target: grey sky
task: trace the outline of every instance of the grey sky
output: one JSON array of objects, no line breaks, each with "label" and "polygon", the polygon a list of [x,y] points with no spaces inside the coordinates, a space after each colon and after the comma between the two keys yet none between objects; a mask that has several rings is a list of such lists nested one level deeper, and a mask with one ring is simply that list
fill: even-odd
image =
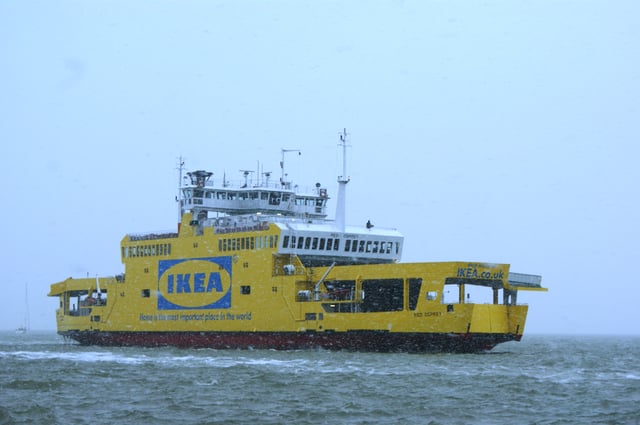
[{"label": "grey sky", "polygon": [[639,258],[638,155],[640,80],[640,4],[636,1],[243,1],[18,1],[0,0],[0,134],[4,164],[0,172],[6,190],[1,214],[3,226],[3,295],[0,299],[0,328],[14,329],[24,316],[24,290],[28,283],[32,329],[54,329],[57,300],[46,297],[50,284],[64,278],[120,274],[119,241],[126,234],[176,228],[177,156],[184,155],[189,169],[206,169],[238,179],[240,169],[255,169],[258,163],[277,173],[281,147],[302,149],[302,156],[290,158],[289,172],[300,184],[325,184],[335,199],[339,170],[338,133],[345,126],[351,135],[347,222],[398,228],[405,236],[404,261],[479,261],[512,263],[512,271],[542,275],[549,293],[523,293],[518,299],[531,305],[526,333],[638,333],[640,285],[636,270]]}]

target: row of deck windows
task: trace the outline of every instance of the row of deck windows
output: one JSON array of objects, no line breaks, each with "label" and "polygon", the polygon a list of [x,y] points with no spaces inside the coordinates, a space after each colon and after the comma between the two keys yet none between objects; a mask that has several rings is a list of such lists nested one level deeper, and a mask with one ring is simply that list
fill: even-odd
[{"label": "row of deck windows", "polygon": [[135,257],[160,256],[171,255],[171,243],[165,243],[163,244],[144,245],[136,246],[128,246],[122,247],[122,258]]},{"label": "row of deck windows", "polygon": [[[277,247],[278,241],[278,235],[272,235],[270,236],[264,236],[237,238],[227,238],[219,239],[218,244],[219,251],[251,250],[255,249],[272,248]],[[339,251],[340,240],[336,238],[306,237],[300,237],[285,235],[283,239],[283,248],[303,249],[308,250],[335,251]],[[393,247],[393,242],[357,240],[346,239],[344,248],[344,252],[375,253],[390,254]],[[171,255],[171,243],[122,247],[122,258]],[[396,254],[398,248],[396,243]]]},{"label": "row of deck windows", "polygon": [[[345,241],[345,245],[344,252],[374,253],[378,253],[389,254],[392,252],[393,242],[385,241],[376,241],[354,240],[349,240],[349,239]],[[396,246],[396,254],[398,250],[397,243]]]},{"label": "row of deck windows", "polygon": [[[291,236],[285,235],[283,239],[283,248],[287,248],[312,250],[339,251],[340,240],[336,238],[302,237]],[[355,240],[345,239],[344,252],[374,253],[391,254],[393,247],[393,242],[387,241],[375,241]],[[399,248],[396,243],[396,254]]]},{"label": "row of deck windows", "polygon": [[[272,235],[270,236],[263,236],[239,238],[229,238],[219,239],[218,244],[219,251],[251,250],[255,249],[276,248],[278,241],[278,235]],[[171,255],[171,243],[160,244],[133,246],[125,246],[121,248],[123,258],[136,257],[161,256],[166,256]]]},{"label": "row of deck windows", "polygon": [[339,249],[339,239],[330,238],[308,237],[298,237],[285,235],[283,238],[283,248],[288,248],[307,249],[331,251],[331,250],[338,251]]},{"label": "row of deck windows", "polygon": [[223,238],[218,240],[218,251],[224,251],[249,250],[257,249],[274,248],[277,246],[278,239],[278,235],[272,235],[270,236],[244,237],[245,238]]}]

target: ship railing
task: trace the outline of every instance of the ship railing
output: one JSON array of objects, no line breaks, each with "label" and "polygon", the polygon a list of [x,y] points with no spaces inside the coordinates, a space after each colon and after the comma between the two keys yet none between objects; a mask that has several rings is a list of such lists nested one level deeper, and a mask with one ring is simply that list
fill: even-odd
[{"label": "ship railing", "polygon": [[232,233],[254,231],[265,231],[269,229],[269,226],[267,222],[263,222],[258,224],[246,226],[231,226],[227,227],[223,226],[214,226],[214,233],[219,234]]},{"label": "ship railing", "polygon": [[178,238],[178,232],[168,231],[161,231],[159,232],[152,232],[132,234],[128,234],[129,240],[131,241],[154,240],[170,238]]},{"label": "ship railing", "polygon": [[281,215],[263,214],[262,218],[267,220],[271,222],[284,224],[293,223],[300,223],[301,219],[306,221],[309,224],[325,224],[332,223],[333,220],[320,217],[314,217],[302,215]]}]

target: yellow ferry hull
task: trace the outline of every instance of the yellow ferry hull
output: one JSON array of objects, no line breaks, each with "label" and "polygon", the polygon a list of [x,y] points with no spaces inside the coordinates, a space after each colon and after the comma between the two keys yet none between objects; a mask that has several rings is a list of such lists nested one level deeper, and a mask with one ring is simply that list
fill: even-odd
[{"label": "yellow ferry hull", "polygon": [[153,332],[115,332],[93,331],[73,331],[59,332],[64,336],[75,340],[84,345],[157,347],[164,346],[172,346],[185,348],[236,349],[270,349],[281,350],[316,349],[379,352],[396,352],[429,353],[440,352],[463,353],[481,352],[493,349],[497,344],[510,341],[519,341],[523,335],[507,334],[481,334],[477,333],[461,334],[435,333],[397,333],[371,330],[371,331],[323,332]]},{"label": "yellow ferry hull", "polygon": [[[262,279],[246,270],[241,260],[211,260],[217,271],[229,267],[233,279],[220,278],[216,281],[220,290],[213,299],[206,291],[208,277],[196,278],[197,273],[210,265],[201,256],[193,260],[182,259],[167,269],[181,268],[167,278],[162,270],[163,262],[144,262],[148,266],[156,265],[155,279],[144,278],[131,282],[113,278],[91,279],[71,279],[52,285],[51,296],[60,296],[61,306],[57,312],[58,333],[86,345],[165,346],[204,348],[306,349],[311,348],[389,352],[473,352],[490,350],[498,343],[521,340],[528,307],[522,305],[484,304],[469,303],[465,298],[465,286],[480,285],[496,294],[507,286],[508,265],[451,262],[340,266],[333,268],[306,269],[297,263],[300,273],[292,275],[276,274]],[[80,293],[95,291],[98,286],[101,293],[109,294],[109,302],[77,308],[72,298]],[[319,285],[320,277],[325,273],[334,286],[341,282],[351,284],[350,294],[328,290],[326,283]],[[176,279],[180,274],[186,292],[186,275],[190,276],[191,292],[177,294]],[[456,299],[443,302],[444,292],[460,293]],[[278,256],[273,255],[274,270],[280,269]],[[236,274],[235,264],[242,265]]]}]

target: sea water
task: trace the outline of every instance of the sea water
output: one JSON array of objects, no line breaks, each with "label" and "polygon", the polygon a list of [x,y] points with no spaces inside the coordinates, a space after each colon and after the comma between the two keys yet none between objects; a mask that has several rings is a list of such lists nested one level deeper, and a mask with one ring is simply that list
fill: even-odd
[{"label": "sea water", "polygon": [[522,341],[502,344],[487,354],[388,354],[326,351],[216,350],[205,349],[86,347],[67,342],[53,332],[20,334],[0,333],[0,424],[346,424],[640,424],[640,336],[556,336],[526,335]]}]

